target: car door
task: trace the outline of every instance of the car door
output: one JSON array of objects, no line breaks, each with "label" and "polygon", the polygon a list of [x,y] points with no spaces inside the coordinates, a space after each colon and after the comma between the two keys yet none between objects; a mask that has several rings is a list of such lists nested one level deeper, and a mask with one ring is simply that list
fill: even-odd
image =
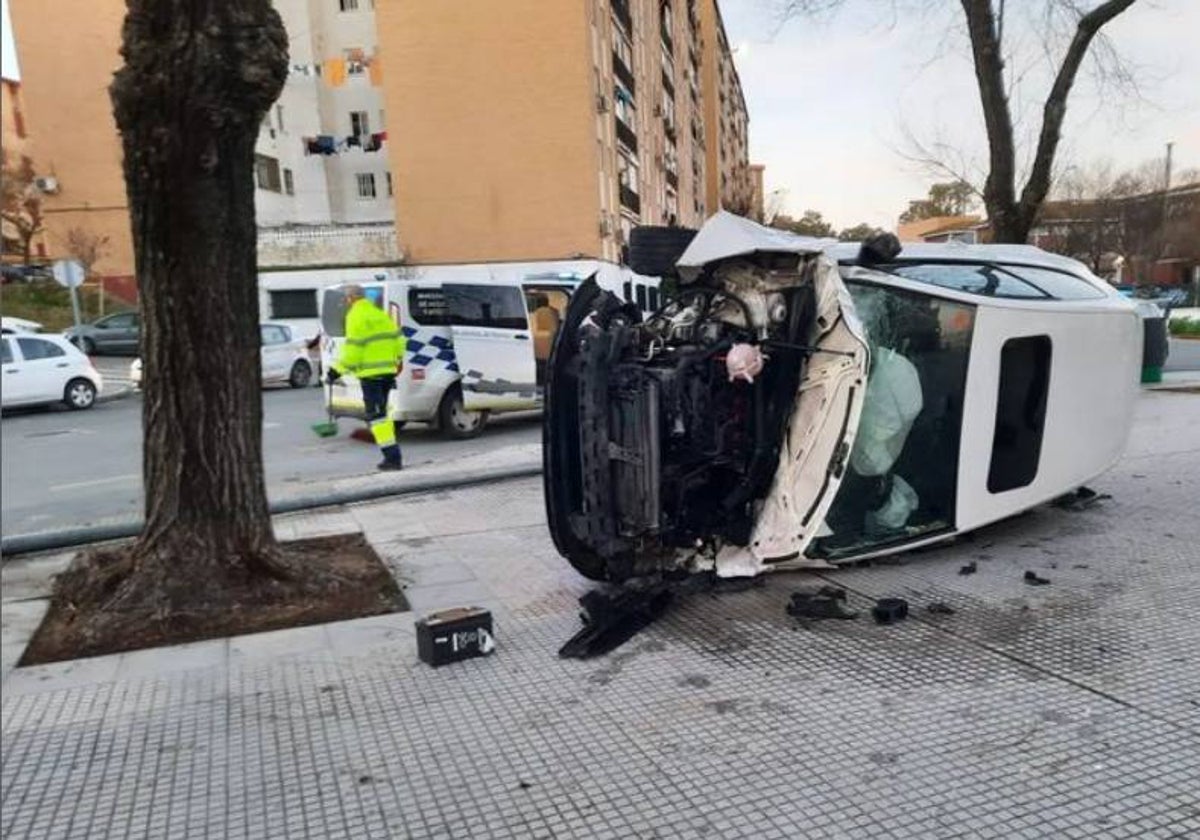
[{"label": "car door", "polygon": [[14,406],[22,404],[30,400],[30,390],[29,377],[24,368],[24,364],[17,347],[15,338],[3,337],[1,350],[2,354],[3,380],[0,386],[0,394],[3,406]]},{"label": "car door", "polygon": [[18,337],[16,341],[23,360],[21,375],[25,378],[25,383],[27,398],[29,402],[51,402],[62,399],[66,385],[71,376],[73,366],[64,349],[58,345],[45,339],[33,337]]},{"label": "car door", "polygon": [[532,338],[525,297],[520,287],[514,284],[484,284],[446,283],[443,288],[447,303],[454,346],[462,376],[463,403],[466,410],[517,410],[538,408],[539,398]]},{"label": "car door", "polygon": [[100,320],[94,323],[95,329],[91,336],[96,346],[97,350],[120,353],[137,349],[136,314],[130,312],[116,314]]},{"label": "car door", "polygon": [[262,325],[260,329],[261,337],[261,364],[263,381],[278,381],[287,378],[292,351],[289,331],[281,325]]}]

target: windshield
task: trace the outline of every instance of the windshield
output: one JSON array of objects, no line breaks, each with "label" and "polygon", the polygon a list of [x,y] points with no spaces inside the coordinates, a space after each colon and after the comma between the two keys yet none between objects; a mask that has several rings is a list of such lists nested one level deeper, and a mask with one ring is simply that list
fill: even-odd
[{"label": "windshield", "polygon": [[975,307],[893,288],[848,281],[846,285],[866,331],[871,352],[871,364],[863,410],[845,477],[826,518],[824,535],[808,551],[809,556],[837,558],[947,530],[954,526],[959,445],[968,360],[975,316]]}]

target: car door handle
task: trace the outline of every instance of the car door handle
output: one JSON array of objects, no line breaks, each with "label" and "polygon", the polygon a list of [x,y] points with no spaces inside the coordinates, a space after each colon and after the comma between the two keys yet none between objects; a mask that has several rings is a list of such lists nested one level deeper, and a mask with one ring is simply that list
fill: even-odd
[{"label": "car door handle", "polygon": [[529,338],[528,334],[519,333],[513,336],[517,340],[528,340]]},{"label": "car door handle", "polygon": [[70,366],[70,364],[68,363],[57,363],[56,366],[58,368],[66,368]]}]

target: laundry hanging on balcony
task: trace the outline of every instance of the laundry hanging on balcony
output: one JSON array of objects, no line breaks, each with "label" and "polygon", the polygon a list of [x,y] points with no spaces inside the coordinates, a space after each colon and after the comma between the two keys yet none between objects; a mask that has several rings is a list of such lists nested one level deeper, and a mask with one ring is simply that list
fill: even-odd
[{"label": "laundry hanging on balcony", "polygon": [[347,76],[347,61],[343,58],[333,58],[325,61],[324,66],[323,75],[327,83],[332,87],[340,87],[345,84]]},{"label": "laundry hanging on balcony", "polygon": [[302,142],[306,155],[333,155],[339,152],[337,138],[327,135],[321,135],[314,137],[306,137],[302,138]]},{"label": "laundry hanging on balcony", "polygon": [[364,152],[377,152],[382,148],[383,144],[387,139],[387,132],[378,132],[372,134],[364,140],[363,147]]}]

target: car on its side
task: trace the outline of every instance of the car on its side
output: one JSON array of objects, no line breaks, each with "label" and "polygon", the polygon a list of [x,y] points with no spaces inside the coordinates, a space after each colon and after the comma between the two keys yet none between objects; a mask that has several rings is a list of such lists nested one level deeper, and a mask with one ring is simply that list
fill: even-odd
[{"label": "car on its side", "polygon": [[140,315],[134,311],[124,311],[100,318],[93,322],[70,328],[63,334],[87,355],[107,354],[120,355],[136,355],[138,351],[140,331]]},{"label": "car on its side", "polygon": [[[826,567],[937,543],[1071,493],[1109,468],[1124,451],[1139,390],[1143,329],[1133,304],[1078,262],[1025,245],[901,244],[891,236],[853,244],[794,236],[723,212],[708,221],[674,263],[679,293],[647,319],[593,282],[574,293],[552,353],[546,403],[544,483],[549,526],[559,552],[586,577],[612,582],[703,572],[734,578],[782,568]],[[639,265],[636,228],[630,256],[631,269],[648,274],[654,267]]]},{"label": "car on its side", "polygon": [[[316,373],[313,362],[310,360],[306,340],[296,337],[292,328],[287,325],[269,322],[260,324],[261,345],[260,358],[263,384],[287,384],[294,388],[306,387],[314,382]],[[130,364],[130,380],[135,388],[141,388],[143,373],[143,361],[139,358]]]},{"label": "car on its side", "polygon": [[16,333],[2,336],[3,387],[0,391],[0,404],[5,408],[62,403],[72,410],[84,410],[94,406],[103,389],[102,378],[88,357],[64,337],[50,334]]}]

